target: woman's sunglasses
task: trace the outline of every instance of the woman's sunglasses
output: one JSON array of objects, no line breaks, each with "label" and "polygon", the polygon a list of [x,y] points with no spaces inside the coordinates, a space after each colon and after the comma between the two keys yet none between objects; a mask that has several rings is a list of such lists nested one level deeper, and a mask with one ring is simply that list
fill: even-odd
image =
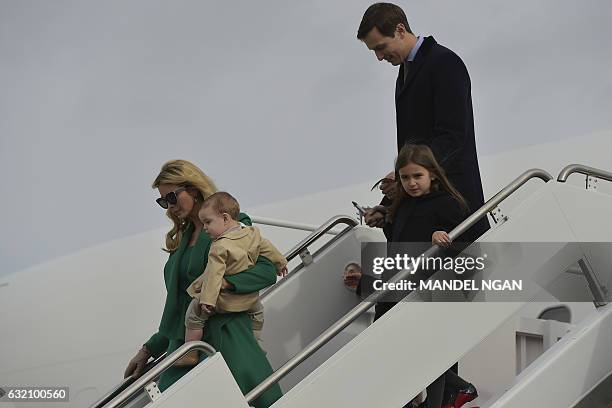
[{"label": "woman's sunglasses", "polygon": [[185,186],[177,189],[166,194],[165,197],[161,197],[156,199],[155,201],[164,209],[168,209],[169,205],[174,205],[177,203],[178,199],[178,194],[181,192],[186,190]]}]

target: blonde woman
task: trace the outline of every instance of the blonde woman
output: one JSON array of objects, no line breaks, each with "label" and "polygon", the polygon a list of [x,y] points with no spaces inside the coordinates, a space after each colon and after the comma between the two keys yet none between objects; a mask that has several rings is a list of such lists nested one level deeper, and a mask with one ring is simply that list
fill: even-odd
[{"label": "blonde woman", "polygon": [[[152,335],[130,362],[125,372],[125,377],[132,375],[138,377],[149,358],[172,352],[184,343],[184,317],[191,298],[186,290],[206,267],[212,239],[204,230],[198,214],[204,199],[216,192],[216,187],[210,178],[194,164],[184,160],[173,160],[164,164],[152,187],[158,189],[160,197],[155,201],[162,207],[173,223],[173,227],[166,235],[166,246],[163,250],[170,254],[164,269],[164,276],[167,293],[165,304],[158,332]],[[251,321],[246,313],[236,313],[218,314],[210,317],[203,340],[211,345],[222,354],[229,368],[243,393],[247,393],[272,373],[271,367],[253,335]],[[223,287],[238,293],[249,293],[256,292],[276,282],[276,267],[267,258],[259,257],[255,265],[243,273],[227,276]],[[161,375],[158,386],[163,391],[185,374],[192,367],[172,367]],[[277,384],[252,403],[257,408],[268,407],[282,395]],[[247,215],[240,213],[239,222],[250,225],[251,221]]]}]

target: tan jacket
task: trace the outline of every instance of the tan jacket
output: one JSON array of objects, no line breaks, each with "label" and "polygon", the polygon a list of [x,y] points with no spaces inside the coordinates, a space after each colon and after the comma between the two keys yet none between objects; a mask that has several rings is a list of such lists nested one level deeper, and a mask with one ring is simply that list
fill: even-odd
[{"label": "tan jacket", "polygon": [[215,307],[230,312],[239,312],[248,310],[258,299],[258,293],[244,294],[237,294],[226,291],[221,291],[221,286],[224,275],[233,275],[244,271],[255,264],[260,255],[266,257],[275,264],[279,271],[287,265],[287,261],[281,253],[266,239],[261,237],[259,230],[255,227],[248,226],[243,228],[225,233],[213,241],[209,251],[208,262],[203,274],[194,281],[186,291],[194,298],[199,297],[200,303]]}]

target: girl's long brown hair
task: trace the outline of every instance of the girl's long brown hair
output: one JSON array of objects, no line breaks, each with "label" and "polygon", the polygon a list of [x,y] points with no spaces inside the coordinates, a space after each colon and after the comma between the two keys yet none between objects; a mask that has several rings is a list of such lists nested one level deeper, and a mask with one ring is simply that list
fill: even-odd
[{"label": "girl's long brown hair", "polygon": [[404,190],[401,184],[401,180],[399,174],[399,170],[411,162],[426,168],[435,179],[431,181],[431,191],[438,191],[441,189],[449,193],[460,205],[463,210],[467,213],[469,209],[466,201],[454,186],[450,182],[446,176],[444,171],[436,160],[430,148],[425,145],[420,145],[408,144],[401,149],[395,161],[395,166],[396,194],[389,213],[389,220],[392,221],[399,206],[402,201],[409,196]]}]

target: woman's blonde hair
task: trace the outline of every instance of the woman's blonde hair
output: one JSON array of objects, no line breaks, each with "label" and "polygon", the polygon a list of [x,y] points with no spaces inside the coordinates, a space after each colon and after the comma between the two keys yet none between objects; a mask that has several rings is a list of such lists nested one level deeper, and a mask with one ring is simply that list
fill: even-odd
[{"label": "woman's blonde hair", "polygon": [[441,189],[450,194],[459,204],[462,209],[467,213],[469,209],[467,202],[458,191],[450,182],[441,166],[437,162],[433,153],[429,147],[425,145],[420,145],[408,144],[401,149],[396,159],[395,166],[396,194],[390,212],[390,219],[392,220],[401,202],[409,196],[404,190],[401,184],[399,170],[408,164],[413,163],[421,166],[427,169],[431,175],[435,177],[431,184],[431,191],[438,191]]},{"label": "woman's blonde hair", "polygon": [[[216,187],[212,180],[199,168],[191,162],[184,160],[172,160],[165,163],[152,184],[152,188],[157,188],[163,184],[171,184],[186,188],[186,191],[193,196],[195,200],[201,202],[217,191]],[[173,222],[173,228],[166,235],[166,248],[161,248],[167,252],[173,253],[179,246],[184,232],[188,226],[188,222],[181,220],[168,210],[166,214]]]}]

